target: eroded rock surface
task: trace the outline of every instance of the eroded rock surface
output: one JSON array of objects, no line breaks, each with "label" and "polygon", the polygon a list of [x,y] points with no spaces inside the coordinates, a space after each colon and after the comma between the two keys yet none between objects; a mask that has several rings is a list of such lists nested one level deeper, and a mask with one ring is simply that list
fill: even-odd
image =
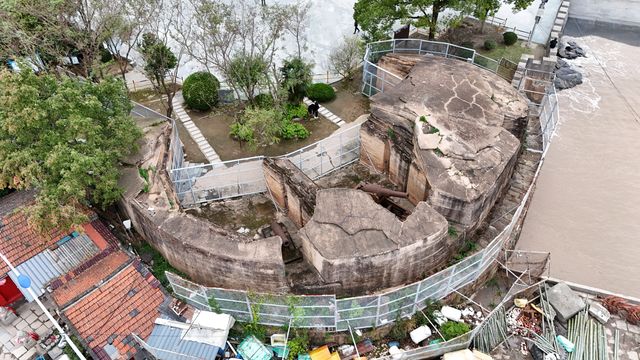
[{"label": "eroded rock surface", "polygon": [[[415,203],[425,200],[449,220],[470,229],[476,227],[487,215],[510,176],[520,147],[519,141],[528,112],[527,102],[510,84],[494,74],[468,63],[457,60],[438,57],[394,54],[385,56],[381,61],[381,66],[406,77],[397,86],[374,96],[369,120],[363,126],[363,154],[362,161],[390,174],[392,181],[409,192],[411,200]],[[407,71],[409,62],[415,64]]]},{"label": "eroded rock surface", "polygon": [[343,292],[357,292],[392,286],[415,280],[426,272],[444,264],[447,259],[447,220],[424,202],[420,203],[404,221],[399,220],[395,215],[375,202],[369,194],[356,189],[324,189],[317,192],[317,203],[313,217],[301,230],[304,256],[318,271],[326,283],[338,282],[342,284]]}]

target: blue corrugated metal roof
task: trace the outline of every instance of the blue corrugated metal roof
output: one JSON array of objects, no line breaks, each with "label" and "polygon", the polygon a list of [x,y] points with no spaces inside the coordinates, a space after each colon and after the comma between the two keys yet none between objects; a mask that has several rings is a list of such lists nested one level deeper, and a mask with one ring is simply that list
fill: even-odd
[{"label": "blue corrugated metal roof", "polygon": [[[42,295],[47,284],[52,280],[61,276],[84,262],[97,253],[100,250],[86,234],[78,234],[78,236],[74,237],[63,243],[54,251],[47,249],[22,263],[16,267],[19,272],[28,276],[31,280],[31,287],[38,296]],[[35,299],[25,289],[19,288],[29,303]],[[9,275],[13,281],[17,284],[17,278],[10,270]]]},{"label": "blue corrugated metal roof", "polygon": [[[19,265],[16,268],[20,273],[28,276],[31,280],[31,287],[38,296],[44,293],[45,284],[54,279],[64,274],[64,269],[57,264],[49,250],[46,250]],[[34,300],[30,294],[26,290],[19,287],[26,299],[30,302]],[[18,283],[17,278],[14,273],[10,270],[9,275],[16,284]]]},{"label": "blue corrugated metal roof", "polygon": [[74,233],[78,235],[72,236],[70,235],[68,240],[66,240],[62,243],[58,242],[58,248],[52,251],[54,258],[58,259],[57,263],[63,268],[65,272],[72,270],[99,252],[99,249],[87,234],[80,234]]},{"label": "blue corrugated metal roof", "polygon": [[179,355],[186,355],[198,359],[214,359],[219,350],[217,346],[202,343],[194,341],[181,340],[183,333],[182,329],[164,325],[155,324],[151,334],[146,342],[149,346],[154,348],[156,357],[161,360],[181,360],[186,358]]}]

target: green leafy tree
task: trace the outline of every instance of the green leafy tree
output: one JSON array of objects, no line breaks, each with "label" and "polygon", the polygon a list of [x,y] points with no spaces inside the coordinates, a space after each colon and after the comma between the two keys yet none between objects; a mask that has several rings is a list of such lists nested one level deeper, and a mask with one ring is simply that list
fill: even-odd
[{"label": "green leafy tree", "polygon": [[307,86],[312,83],[312,65],[304,62],[301,58],[293,58],[284,61],[283,65],[280,69],[281,75],[282,75],[281,86],[287,90],[289,103],[297,103],[301,102],[305,95]]},{"label": "green leafy tree", "polygon": [[513,5],[514,11],[520,11],[526,9],[534,0],[474,0],[470,3],[472,7],[471,11],[475,17],[481,21],[480,33],[484,31],[485,22],[488,17],[494,15],[500,8],[504,4],[509,4]]},{"label": "green leafy tree", "polygon": [[37,76],[29,71],[14,73],[0,70],[0,188],[27,189],[36,188],[38,192],[35,204],[26,209],[32,224],[43,233],[54,228],[64,229],[79,225],[88,220],[81,207],[90,204],[105,208],[120,197],[121,191],[117,184],[119,176],[118,161],[136,149],[136,142],[141,136],[141,132],[130,116],[131,104],[121,81],[110,79],[97,83],[85,82],[69,79],[59,79],[50,75]]},{"label": "green leafy tree", "polygon": [[168,96],[165,104],[167,117],[171,117],[173,110],[172,101],[177,89],[174,82],[167,78],[178,66],[178,59],[166,43],[160,40],[159,37],[152,33],[145,33],[142,38],[140,50],[144,63],[144,71],[146,76],[152,83],[155,89],[162,94]]},{"label": "green leafy tree", "polygon": [[267,79],[268,64],[260,57],[241,54],[239,54],[231,60],[229,67],[229,80],[238,87],[252,104],[259,85],[265,83]]},{"label": "green leafy tree", "polygon": [[462,0],[358,0],[354,6],[354,19],[366,34],[368,40],[380,40],[388,37],[387,35],[392,29],[393,24],[398,21],[411,24],[418,27],[425,27],[429,28],[429,39],[434,40],[441,11],[448,9],[458,10],[466,6],[466,1]]}]

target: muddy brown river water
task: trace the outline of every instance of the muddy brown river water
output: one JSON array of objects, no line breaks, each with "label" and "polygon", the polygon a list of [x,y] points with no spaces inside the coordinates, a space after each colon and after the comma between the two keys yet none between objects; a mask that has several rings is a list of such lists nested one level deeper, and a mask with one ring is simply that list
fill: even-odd
[{"label": "muddy brown river water", "polygon": [[579,45],[586,47],[589,56],[572,62],[581,67],[586,80],[582,85],[559,93],[561,122],[542,170],[518,247],[522,249],[551,251],[551,276],[640,298],[640,116],[640,30],[609,29],[597,28],[581,22],[570,21],[565,33],[575,37]]}]

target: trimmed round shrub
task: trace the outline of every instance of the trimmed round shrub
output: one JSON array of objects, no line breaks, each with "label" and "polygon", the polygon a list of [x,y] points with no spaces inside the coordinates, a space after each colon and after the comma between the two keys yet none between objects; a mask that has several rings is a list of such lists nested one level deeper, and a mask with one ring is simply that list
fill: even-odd
[{"label": "trimmed round shrub", "polygon": [[514,44],[518,41],[518,37],[516,33],[514,32],[506,32],[503,34],[503,38],[505,45],[510,46]]},{"label": "trimmed round shrub", "polygon": [[321,83],[317,83],[308,86],[306,92],[308,98],[314,101],[323,102],[327,102],[335,99],[336,95],[334,89],[329,85]]},{"label": "trimmed round shrub", "polygon": [[497,46],[496,42],[492,39],[487,39],[484,43],[484,48],[487,50],[492,50],[496,48]]},{"label": "trimmed round shrub", "polygon": [[474,49],[475,45],[473,42],[469,41],[465,41],[461,43],[460,46],[471,49]]},{"label": "trimmed round shrub", "polygon": [[187,77],[183,84],[182,91],[185,102],[189,108],[202,111],[208,110],[217,105],[219,100],[218,90],[220,89],[220,84],[217,78],[209,72],[202,71],[191,74]]},{"label": "trimmed round shrub", "polygon": [[255,103],[259,108],[268,109],[274,107],[274,100],[272,95],[268,93],[261,93],[263,94],[258,94],[254,99]]}]

